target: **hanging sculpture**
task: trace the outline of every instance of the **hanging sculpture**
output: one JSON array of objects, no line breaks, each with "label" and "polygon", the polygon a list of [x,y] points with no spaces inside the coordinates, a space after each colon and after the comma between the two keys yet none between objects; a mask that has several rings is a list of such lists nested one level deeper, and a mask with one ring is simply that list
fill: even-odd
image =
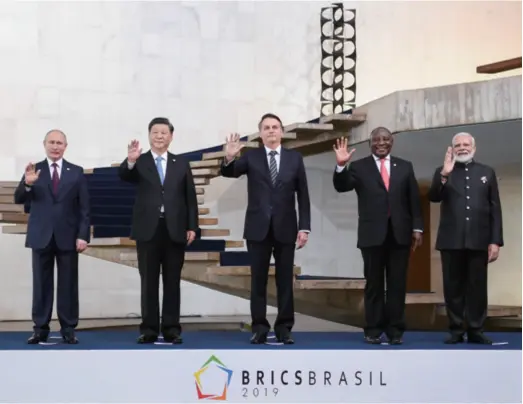
[{"label": "hanging sculpture", "polygon": [[329,7],[322,8],[320,20],[321,32],[321,94],[320,98],[321,110],[321,116],[341,113],[355,107],[356,95],[356,9],[344,9],[343,3],[334,3]]}]

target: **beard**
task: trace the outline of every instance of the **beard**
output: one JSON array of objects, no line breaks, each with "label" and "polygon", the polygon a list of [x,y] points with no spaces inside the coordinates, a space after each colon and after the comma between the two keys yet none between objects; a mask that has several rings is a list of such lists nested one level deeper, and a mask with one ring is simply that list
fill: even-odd
[{"label": "beard", "polygon": [[474,152],[469,152],[471,153],[463,154],[459,155],[455,153],[454,155],[456,163],[457,162],[462,163],[466,163],[470,162],[473,158],[474,156]]}]

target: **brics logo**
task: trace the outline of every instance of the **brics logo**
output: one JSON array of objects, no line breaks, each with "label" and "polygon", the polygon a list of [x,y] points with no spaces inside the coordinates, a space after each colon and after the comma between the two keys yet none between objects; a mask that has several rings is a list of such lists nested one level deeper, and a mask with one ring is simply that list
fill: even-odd
[{"label": "brics logo", "polygon": [[231,382],[233,371],[227,368],[216,356],[212,355],[194,374],[198,399],[201,400],[226,401],[228,388]]}]

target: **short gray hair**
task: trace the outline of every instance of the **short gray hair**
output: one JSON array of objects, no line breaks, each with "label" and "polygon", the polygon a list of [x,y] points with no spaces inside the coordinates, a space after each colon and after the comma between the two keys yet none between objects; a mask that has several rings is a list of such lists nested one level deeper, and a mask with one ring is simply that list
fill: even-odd
[{"label": "short gray hair", "polygon": [[56,132],[61,133],[63,135],[66,145],[67,143],[67,137],[63,131],[59,129],[50,129],[46,134],[44,138],[44,144],[47,139],[47,138],[51,133]]},{"label": "short gray hair", "polygon": [[470,133],[464,132],[460,132],[456,134],[455,134],[452,139],[452,146],[454,146],[456,138],[461,136],[465,136],[470,138],[471,140],[472,146],[475,147],[475,139]]}]

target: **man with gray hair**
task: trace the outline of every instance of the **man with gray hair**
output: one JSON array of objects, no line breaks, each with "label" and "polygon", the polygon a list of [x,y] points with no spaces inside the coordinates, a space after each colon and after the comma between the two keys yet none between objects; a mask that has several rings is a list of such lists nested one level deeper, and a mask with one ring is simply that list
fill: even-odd
[{"label": "man with gray hair", "polygon": [[475,161],[474,157],[476,149],[474,138],[468,132],[455,134],[452,140],[452,146],[448,148],[443,165],[436,169],[429,193],[430,202],[441,203],[440,221],[435,249],[440,250],[443,274],[444,295],[451,336],[444,343],[453,344],[463,342],[466,331],[468,343],[493,344],[483,333],[483,327],[487,314],[488,303],[487,290],[487,266],[498,258],[500,247],[503,246],[502,213],[496,175],[493,168]]},{"label": "man with gray hair", "polygon": [[48,132],[44,139],[44,146],[47,158],[35,164],[30,163],[26,166],[24,174],[14,194],[14,203],[23,204],[30,210],[25,246],[32,249],[33,294],[32,299],[32,319],[34,323],[34,333],[28,340],[29,345],[47,341],[50,330],[49,326],[53,309],[54,266],[56,260],[57,268],[57,312],[60,325],[60,331],[64,342],[70,344],[78,343],[75,333],[79,318],[78,279],[78,266],[79,254],[85,250],[90,239],[90,215],[88,187],[82,167],[73,164],[62,158],[67,147],[67,138],[63,132],[55,129]]}]

